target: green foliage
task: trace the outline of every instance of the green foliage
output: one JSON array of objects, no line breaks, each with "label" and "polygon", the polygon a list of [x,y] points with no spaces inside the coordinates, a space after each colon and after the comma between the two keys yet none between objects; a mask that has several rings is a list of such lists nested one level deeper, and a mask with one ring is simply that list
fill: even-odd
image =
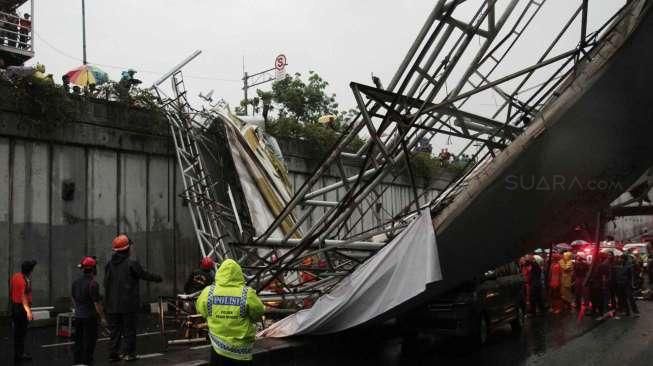
[{"label": "green foliage", "polygon": [[62,89],[50,82],[29,76],[20,78],[13,82],[0,78],[2,86],[14,96],[7,98],[7,102],[11,101],[15,108],[22,113],[36,117],[47,116],[45,119],[38,118],[33,120],[34,122],[43,121],[43,128],[47,130],[51,130],[59,125],[60,123],[74,119],[77,113],[76,106],[67,96]]},{"label": "green foliage", "polygon": [[307,82],[302,81],[301,74],[297,73],[292,77],[287,77],[278,81],[273,84],[271,94],[265,94],[266,99],[271,97],[272,101],[278,105],[277,109],[280,117],[289,117],[303,123],[317,122],[317,120],[320,116],[332,114],[338,115],[338,105],[335,98],[335,94],[327,95],[326,88],[329,84],[313,71],[309,71],[309,76]]},{"label": "green foliage", "polygon": [[411,157],[411,163],[413,171],[416,177],[422,178],[428,182],[430,182],[437,176],[442,173],[443,168],[440,160],[434,157],[430,154],[426,152],[418,152]]},{"label": "green foliage", "polygon": [[[341,126],[333,128],[317,123],[300,123],[295,119],[287,117],[280,117],[266,124],[266,132],[278,138],[285,138],[306,141],[311,153],[317,157],[322,158],[336,143],[340,137],[342,130]],[[363,145],[364,141],[359,138],[355,138],[346,149],[350,151],[355,151]]]},{"label": "green foliage", "polygon": [[424,179],[427,183],[431,183],[436,178],[446,172],[451,173],[458,177],[464,172],[467,161],[461,160],[456,160],[452,162],[442,160],[426,152],[416,152],[411,158],[411,166],[416,177]]},{"label": "green foliage", "polygon": [[[266,125],[266,131],[275,137],[295,139],[305,141],[316,157],[321,157],[332,148],[337,141],[344,128],[347,113],[338,111],[338,105],[335,99],[335,94],[327,95],[326,90],[328,83],[313,71],[309,71],[309,78],[305,82],[299,73],[274,82],[271,91],[257,90],[257,96],[246,101],[242,101],[238,111],[242,112],[246,106],[252,106],[255,114],[262,108],[263,115],[274,109],[277,113],[276,119],[269,119]],[[336,120],[328,126],[318,123],[318,118],[325,115],[336,115]],[[355,139],[349,147],[352,151],[363,144],[362,139]]]}]

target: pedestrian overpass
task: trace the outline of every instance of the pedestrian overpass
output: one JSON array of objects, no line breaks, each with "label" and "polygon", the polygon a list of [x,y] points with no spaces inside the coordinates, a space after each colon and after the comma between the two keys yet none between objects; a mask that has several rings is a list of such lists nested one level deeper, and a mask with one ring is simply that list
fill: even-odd
[{"label": "pedestrian overpass", "polygon": [[[430,214],[436,241],[437,281],[413,284],[417,291],[346,324],[328,324],[328,330],[340,330],[375,319],[385,319],[421,303],[486,270],[504,264],[536,248],[562,240],[578,223],[597,228],[597,215],[653,165],[653,146],[651,140],[653,109],[649,92],[653,77],[650,67],[653,62],[653,21],[650,0],[631,0],[598,26],[588,26],[592,5],[582,0],[549,35],[553,41],[539,45],[527,66],[519,67],[507,61],[525,54],[515,55],[533,23],[551,1],[438,1],[394,77],[385,84],[376,78],[373,85],[350,83],[360,112],[306,182],[291,195],[284,195],[271,173],[267,191],[277,191],[277,205],[267,205],[269,220],[250,237],[243,237],[238,212],[227,201],[213,206],[220,209],[205,217],[209,221],[218,218],[220,230],[208,237],[200,226],[199,236],[203,251],[218,258],[233,257],[240,260],[246,270],[249,285],[258,289],[264,299],[284,303],[288,313],[302,309],[308,299],[334,298],[359,277],[375,253],[382,253],[384,245],[400,237],[418,214]],[[455,139],[461,148],[458,154],[470,156],[466,173],[430,202],[414,188],[414,198],[405,208],[374,228],[352,229],[352,222],[370,213],[370,202],[383,195],[378,185],[388,177],[404,173],[413,178],[412,158],[415,147],[426,139],[435,143]],[[377,278],[378,283],[362,283],[354,291],[377,290],[368,294],[392,292]],[[199,174],[188,195],[214,186],[209,177]],[[360,160],[360,171],[351,176],[341,168],[343,158]],[[208,195],[189,199],[201,223]],[[300,231],[301,224],[316,210],[323,212],[322,219]],[[362,134],[368,138],[364,146],[351,153],[351,141]],[[201,165],[185,158],[181,172],[192,171]],[[340,176],[335,183],[324,184],[324,177],[335,172]],[[480,111],[480,104],[493,99],[495,105]],[[226,120],[230,117],[218,111],[211,118]],[[402,268],[406,273],[423,271],[418,268]],[[298,318],[307,318],[312,310],[304,310]],[[254,180],[265,179],[266,173],[256,174]],[[310,281],[303,280],[302,273],[311,273]],[[386,260],[402,262],[390,254]],[[207,124],[191,120],[196,127]]]}]

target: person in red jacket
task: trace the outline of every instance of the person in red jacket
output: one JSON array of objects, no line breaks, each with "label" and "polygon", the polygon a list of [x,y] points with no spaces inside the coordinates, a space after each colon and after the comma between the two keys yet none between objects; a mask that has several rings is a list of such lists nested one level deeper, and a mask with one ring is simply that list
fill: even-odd
[{"label": "person in red jacket", "polygon": [[555,314],[560,314],[562,305],[561,301],[561,269],[559,261],[562,257],[560,254],[556,253],[552,257],[552,261],[550,270],[549,281],[549,296],[551,308],[551,312]]},{"label": "person in red jacket", "polygon": [[25,13],[23,17],[18,20],[20,28],[19,31],[20,35],[19,40],[19,48],[28,49],[30,48],[30,36],[32,26],[32,22],[30,18],[30,14]]},{"label": "person in red jacket", "polygon": [[30,360],[31,356],[25,352],[25,338],[27,331],[28,323],[34,319],[31,310],[32,298],[31,275],[37,263],[35,260],[25,260],[21,266],[21,272],[14,273],[11,278],[10,287],[10,292],[12,316],[14,341],[14,358],[17,364],[24,360]]}]

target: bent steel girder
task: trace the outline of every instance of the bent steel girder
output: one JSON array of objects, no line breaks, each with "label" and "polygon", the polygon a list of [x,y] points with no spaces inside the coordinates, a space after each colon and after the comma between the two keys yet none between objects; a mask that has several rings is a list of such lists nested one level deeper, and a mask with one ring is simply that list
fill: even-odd
[{"label": "bent steel girder", "polygon": [[[287,299],[292,309],[302,308],[301,299],[326,293],[343,278],[406,226],[415,211],[430,204],[432,191],[417,187],[413,164],[417,143],[447,136],[465,144],[459,155],[471,151],[462,176],[447,178],[447,184],[438,190],[435,202],[443,202],[475,167],[493,157],[494,152],[508,146],[538,112],[543,104],[555,97],[554,92],[574,70],[575,64],[601,41],[601,36],[609,31],[608,23],[590,33],[587,29],[587,2],[583,0],[551,43],[533,64],[499,77],[495,75],[547,1],[490,0],[478,1],[441,1],[435,6],[394,76],[385,89],[377,82],[375,87],[354,83],[350,85],[359,110],[358,116],[351,121],[335,145],[268,228],[259,236],[246,243],[220,243],[222,253],[237,253],[250,284],[263,292],[263,299]],[[393,182],[403,175],[408,176],[411,200],[394,210],[377,205]],[[481,113],[471,108],[467,103],[488,92],[503,102],[489,112]],[[570,35],[571,24],[581,23],[578,45],[572,48],[552,55],[557,42]],[[271,236],[286,218],[294,214],[297,219],[291,229],[280,238]],[[342,159],[357,159],[360,164],[357,174],[348,173],[342,164]],[[369,135],[366,143],[354,153],[350,144],[362,133]],[[459,10],[462,3],[477,3],[477,10],[467,16]],[[529,81],[542,73],[547,73],[548,81],[533,86]],[[301,280],[301,272],[311,273],[312,281]],[[303,224],[303,238],[292,237]],[[321,185],[334,174],[338,177],[334,183]],[[362,222],[371,215],[375,220],[371,226]],[[278,285],[275,293],[266,292],[274,282]],[[324,213],[319,220],[311,221],[316,212]],[[609,22],[618,22],[619,12]],[[551,75],[547,67],[557,68]],[[306,258],[319,260],[305,263]]]},{"label": "bent steel girder", "polygon": [[[454,27],[462,28],[459,20],[450,20],[458,4],[439,2],[411,48],[400,69],[385,91],[377,89],[385,98],[372,98],[373,88],[352,84],[352,89],[361,113],[351,124],[331,153],[308,181],[298,191],[291,202],[276,220],[282,220],[300,203],[319,204],[329,207],[322,220],[311,227],[302,241],[283,256],[275,265],[258,272],[252,281],[262,288],[280,273],[297,269],[298,261],[307,256],[305,250],[311,245],[331,239],[349,239],[357,237],[350,232],[341,235],[353,212],[361,209],[361,204],[401,160],[407,160],[406,169],[410,170],[410,153],[425,132],[419,133],[419,127],[422,116],[410,113],[424,108],[414,104],[432,103],[467,49],[472,39],[483,37],[482,47],[474,53],[475,68],[470,67],[454,91],[457,93],[477,69],[481,59],[488,55],[488,50],[516,7],[517,1],[510,1],[499,17],[495,17],[495,1],[483,2],[468,24],[453,42],[453,48],[446,54],[443,49],[454,33]],[[364,161],[359,174],[349,177],[342,175],[340,181],[332,185],[311,190],[332,164],[337,164],[350,141],[365,128],[372,137],[355,156]],[[447,114],[492,124],[492,120],[459,109],[443,108]],[[396,220],[390,218],[376,230],[364,233],[367,240],[376,234],[393,232]],[[338,202],[319,202],[316,197],[341,188],[344,193]],[[264,245],[277,222],[269,230],[258,238],[255,244]],[[480,140],[479,136],[460,131],[459,135],[471,140]],[[426,100],[409,99],[419,91],[419,95],[427,94]],[[419,201],[419,195],[415,194],[409,206],[416,206]],[[382,142],[382,134],[389,130],[391,135]],[[368,102],[364,101],[361,88],[367,92]],[[478,31],[486,22],[488,31]],[[495,130],[504,124],[495,121]],[[540,7],[542,3],[531,2],[528,6],[535,4]],[[514,133],[519,133],[519,129],[513,127]],[[444,61],[436,64],[438,57]],[[388,92],[396,86],[397,91]],[[417,191],[413,185],[413,193]]]}]

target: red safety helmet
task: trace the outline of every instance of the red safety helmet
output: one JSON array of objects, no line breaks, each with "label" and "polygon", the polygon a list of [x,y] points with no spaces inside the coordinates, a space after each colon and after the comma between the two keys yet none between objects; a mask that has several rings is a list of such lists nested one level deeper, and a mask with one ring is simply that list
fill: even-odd
[{"label": "red safety helmet", "polygon": [[79,265],[77,266],[80,268],[92,268],[96,266],[97,262],[95,258],[94,257],[86,256],[81,260]]},{"label": "red safety helmet", "polygon": [[121,234],[119,235],[113,239],[112,243],[112,247],[113,251],[122,251],[127,250],[130,246],[132,242],[131,241],[125,234]]},{"label": "red safety helmet", "polygon": [[207,256],[207,257],[202,258],[202,259],[200,263],[200,268],[206,270],[213,269],[215,265],[215,263],[212,258]]}]

